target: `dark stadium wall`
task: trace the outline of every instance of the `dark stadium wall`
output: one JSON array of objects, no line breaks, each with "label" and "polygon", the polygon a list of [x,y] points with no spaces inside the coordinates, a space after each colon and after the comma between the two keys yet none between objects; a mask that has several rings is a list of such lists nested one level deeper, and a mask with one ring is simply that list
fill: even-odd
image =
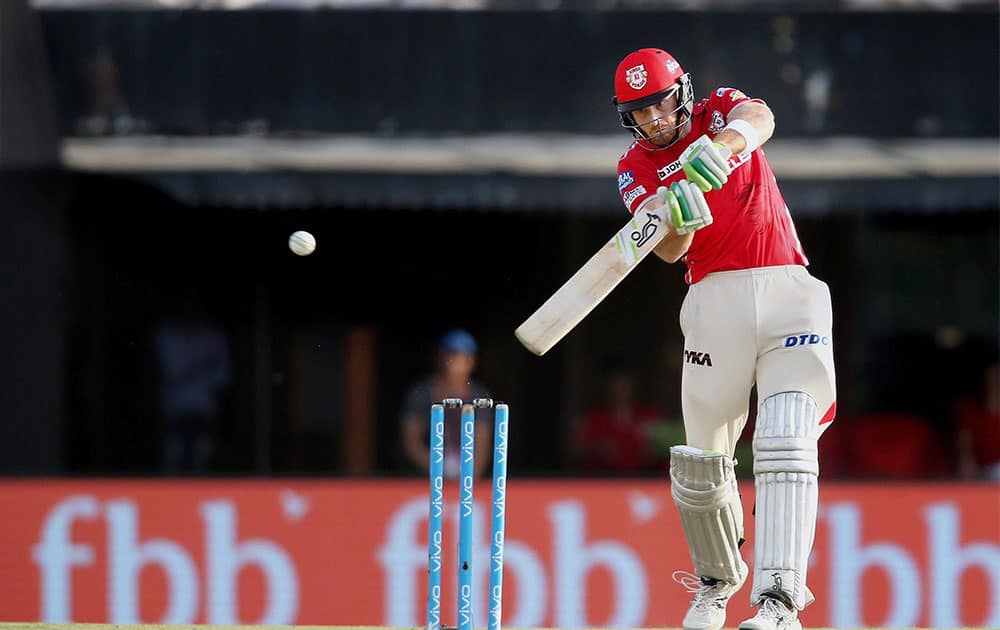
[{"label": "dark stadium wall", "polygon": [[3,227],[0,231],[0,267],[5,271],[0,287],[0,332],[2,343],[0,363],[0,473],[51,474],[59,472],[62,461],[62,440],[66,401],[66,361],[65,344],[72,298],[70,243],[66,214],[69,181],[58,167],[58,126],[51,75],[37,15],[29,8],[27,0],[11,0],[0,3],[0,209]]}]

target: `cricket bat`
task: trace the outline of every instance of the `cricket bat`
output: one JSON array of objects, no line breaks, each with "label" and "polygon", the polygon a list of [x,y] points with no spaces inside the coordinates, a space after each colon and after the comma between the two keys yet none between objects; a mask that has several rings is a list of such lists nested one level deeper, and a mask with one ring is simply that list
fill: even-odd
[{"label": "cricket bat", "polygon": [[564,337],[587,315],[656,247],[669,231],[668,205],[652,210],[641,210],[602,247],[546,301],[515,330],[516,338],[529,350],[540,357]]}]

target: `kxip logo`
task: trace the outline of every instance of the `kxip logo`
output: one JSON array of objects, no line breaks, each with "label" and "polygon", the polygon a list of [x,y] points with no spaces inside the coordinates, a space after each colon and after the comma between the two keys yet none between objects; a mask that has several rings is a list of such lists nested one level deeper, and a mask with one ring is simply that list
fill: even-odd
[{"label": "kxip logo", "polygon": [[636,90],[640,89],[646,85],[648,73],[643,64],[640,64],[626,70],[626,80],[629,86]]},{"label": "kxip logo", "polygon": [[716,134],[720,133],[725,127],[726,122],[720,111],[714,110],[712,114],[712,120],[708,128],[709,132]]}]

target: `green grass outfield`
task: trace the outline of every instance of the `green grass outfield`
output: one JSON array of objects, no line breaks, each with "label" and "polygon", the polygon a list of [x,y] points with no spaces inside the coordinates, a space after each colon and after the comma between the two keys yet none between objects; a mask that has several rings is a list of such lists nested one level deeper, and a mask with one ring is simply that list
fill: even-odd
[{"label": "green grass outfield", "polygon": [[[410,627],[400,628],[380,626],[322,626],[310,625],[288,626],[264,626],[242,625],[226,626],[198,625],[194,624],[183,625],[143,624],[139,625],[113,624],[71,623],[67,624],[43,623],[0,622],[0,630],[177,630],[183,628],[188,628],[194,630],[423,630],[423,627],[414,628]],[[806,630],[836,630],[831,628],[809,628]],[[532,630],[559,630],[554,628],[533,628]],[[678,628],[659,628],[655,630],[682,630]],[[919,630],[913,628],[897,630]],[[508,628],[504,630],[520,630]],[[968,628],[964,630],[980,630]]]}]

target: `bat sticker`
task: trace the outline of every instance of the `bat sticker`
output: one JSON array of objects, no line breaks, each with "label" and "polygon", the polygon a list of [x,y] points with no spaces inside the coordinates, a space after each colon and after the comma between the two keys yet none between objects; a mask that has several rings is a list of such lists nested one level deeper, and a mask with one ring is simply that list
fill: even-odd
[{"label": "bat sticker", "polygon": [[660,218],[658,215],[652,212],[646,212],[646,223],[638,230],[632,232],[631,238],[635,243],[637,247],[642,247],[656,232],[659,226]]}]

